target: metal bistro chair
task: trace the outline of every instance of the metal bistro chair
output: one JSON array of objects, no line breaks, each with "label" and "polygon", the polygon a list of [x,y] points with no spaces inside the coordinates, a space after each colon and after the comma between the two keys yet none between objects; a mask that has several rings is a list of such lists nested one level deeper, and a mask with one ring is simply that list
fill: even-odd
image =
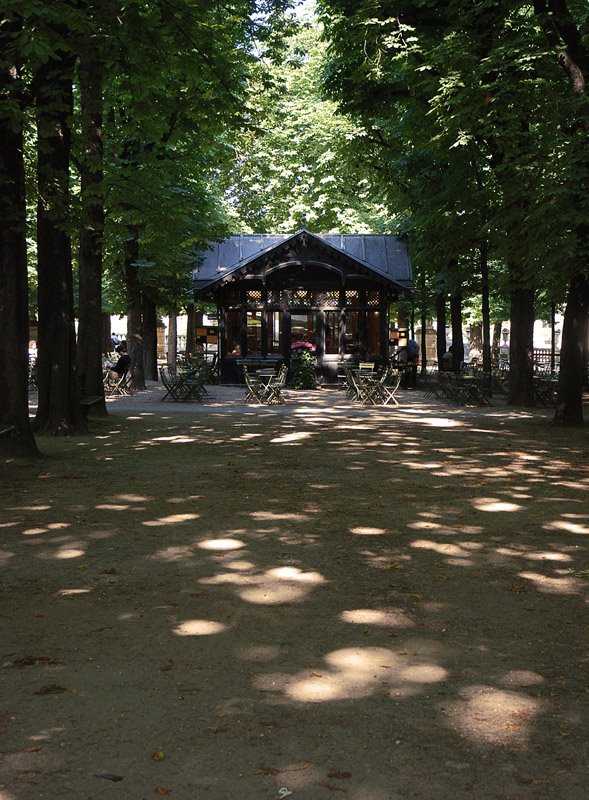
[{"label": "metal bistro chair", "polygon": [[161,399],[163,401],[169,398],[177,402],[181,401],[180,392],[182,380],[180,376],[173,372],[169,365],[160,366],[160,378],[166,392]]},{"label": "metal bistro chair", "polygon": [[255,401],[261,404],[283,403],[282,390],[285,384],[288,372],[288,368],[283,365],[280,369],[278,375],[270,375],[263,378],[251,374],[248,369],[247,365],[244,364],[243,369],[246,385],[246,402]]},{"label": "metal bistro chair", "polygon": [[401,378],[401,372],[388,368],[385,369],[377,386],[377,393],[380,397],[380,403],[383,405],[387,405],[392,402],[395,406],[400,404],[396,397],[396,393],[399,387]]},{"label": "metal bistro chair", "polygon": [[358,367],[358,372],[361,374],[373,374],[375,370],[375,364],[372,362],[359,362]]},{"label": "metal bistro chair", "polygon": [[345,367],[344,373],[345,377],[345,384],[346,396],[348,400],[353,400],[358,399],[358,395],[355,377],[353,371],[352,367]]},{"label": "metal bistro chair", "polygon": [[266,402],[270,403],[274,402],[279,403],[284,403],[284,400],[282,396],[282,391],[285,387],[288,374],[288,367],[283,364],[280,368],[275,378],[271,379],[268,384],[268,393]]},{"label": "metal bistro chair", "polygon": [[249,372],[248,366],[244,363],[242,368],[246,386],[246,392],[245,401],[250,402],[254,401],[260,404],[264,404],[267,387],[267,382],[257,378]]},{"label": "metal bistro chair", "polygon": [[355,389],[355,395],[354,399],[365,405],[372,404],[377,404],[380,402],[379,381],[371,379],[370,375],[360,373],[353,370],[350,373],[352,383]]},{"label": "metal bistro chair", "polygon": [[111,370],[107,369],[104,373],[103,378],[104,389],[106,397],[124,396],[128,396],[132,394],[131,385],[131,378],[132,374],[129,368],[123,375],[116,379],[111,377]]}]

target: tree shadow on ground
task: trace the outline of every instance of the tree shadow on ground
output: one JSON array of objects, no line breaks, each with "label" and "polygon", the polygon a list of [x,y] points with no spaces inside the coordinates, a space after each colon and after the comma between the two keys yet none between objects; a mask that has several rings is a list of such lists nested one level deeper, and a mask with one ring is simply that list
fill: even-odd
[{"label": "tree shadow on ground", "polygon": [[529,416],[449,414],[416,407],[409,411],[333,414],[321,409],[194,415],[143,414],[97,422],[89,439],[46,442],[51,457],[41,466],[16,464],[5,478],[0,565],[3,576],[4,743],[2,800],[99,796],[117,776],[131,798],[171,793],[173,797],[276,797],[282,787],[308,800],[340,793],[357,800],[421,797],[444,800],[464,791],[480,798],[553,798],[577,800],[586,781],[582,759],[586,687],[583,682],[582,588],[586,570],[584,538],[589,532],[587,434],[551,429]]}]

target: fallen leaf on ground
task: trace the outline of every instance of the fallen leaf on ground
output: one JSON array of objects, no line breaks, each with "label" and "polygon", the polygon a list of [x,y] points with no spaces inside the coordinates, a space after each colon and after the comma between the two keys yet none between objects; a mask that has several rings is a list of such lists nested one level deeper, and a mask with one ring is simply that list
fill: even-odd
[{"label": "fallen leaf on ground", "polygon": [[170,794],[172,790],[166,787],[162,786],[156,786],[154,790],[154,793],[161,796],[165,795]]},{"label": "fallen leaf on ground", "polygon": [[69,688],[58,684],[46,684],[38,689],[34,694],[37,695],[44,695],[61,693],[71,691]]},{"label": "fallen leaf on ground", "polygon": [[20,668],[28,666],[40,665],[60,664],[59,660],[50,656],[42,656],[28,655],[14,660],[13,665]]},{"label": "fallen leaf on ground", "polygon": [[154,761],[160,761],[164,759],[164,754],[163,750],[159,749],[155,749],[151,754],[151,759]]},{"label": "fallen leaf on ground", "polygon": [[331,791],[338,792],[342,792],[346,793],[347,789],[329,784],[325,782],[318,782],[317,785],[324,787],[330,790]]},{"label": "fallen leaf on ground", "polygon": [[30,747],[26,748],[21,752],[28,753],[33,753],[38,752],[42,750],[42,747],[38,746],[34,747]]},{"label": "fallen leaf on ground", "polygon": [[311,767],[311,763],[304,763],[298,766],[282,768],[282,769],[266,766],[261,766],[254,774],[270,775],[271,776],[289,772],[295,772],[305,770]]}]

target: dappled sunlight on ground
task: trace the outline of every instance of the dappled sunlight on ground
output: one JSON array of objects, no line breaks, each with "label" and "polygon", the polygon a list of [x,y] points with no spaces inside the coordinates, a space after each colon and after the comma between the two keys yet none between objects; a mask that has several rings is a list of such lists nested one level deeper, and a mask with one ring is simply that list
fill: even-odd
[{"label": "dappled sunlight on ground", "polygon": [[496,498],[475,498],[472,502],[473,505],[477,510],[487,512],[509,512],[520,511],[523,507],[517,504],[496,500]]},{"label": "dappled sunlight on ground", "polygon": [[283,693],[286,697],[301,703],[317,703],[348,699],[358,699],[377,692],[398,696],[408,696],[420,691],[419,687],[444,681],[448,673],[438,665],[430,663],[412,663],[405,653],[398,653],[381,647],[357,647],[339,649],[326,654],[324,658],[325,666],[291,676],[273,673],[257,679],[257,686],[265,691]]},{"label": "dappled sunlight on ground", "polygon": [[75,797],[98,797],[110,788],[103,775],[122,775],[125,796],[150,797],[169,789],[170,797],[273,798],[283,786],[301,800],[322,800],[340,793],[353,800],[451,799],[456,795],[498,800],[578,800],[584,794],[584,619],[587,569],[585,542],[589,527],[589,434],[555,430],[541,412],[504,409],[448,409],[416,398],[401,408],[361,408],[307,397],[301,406],[265,408],[154,406],[125,415],[119,403],[110,419],[91,421],[92,432],[71,457],[74,440],[42,440],[48,456],[42,463],[16,464],[3,481],[2,582],[3,749],[0,762],[10,800],[63,800],[47,776],[66,775]]},{"label": "dappled sunlight on ground", "polygon": [[538,591],[542,592],[558,594],[578,594],[578,582],[573,576],[555,577],[547,576],[539,573],[529,572],[519,572],[518,577],[531,582]]},{"label": "dappled sunlight on ground", "polygon": [[187,620],[181,623],[174,628],[174,633],[179,636],[204,636],[216,634],[223,632],[226,628],[226,626],[218,622],[207,620],[191,619],[193,620]]},{"label": "dappled sunlight on ground", "polygon": [[241,540],[225,538],[225,539],[212,539],[198,542],[197,546],[201,549],[215,551],[228,551],[237,550],[247,545]]},{"label": "dappled sunlight on ground", "polygon": [[449,704],[450,713],[454,713],[452,727],[473,741],[503,747],[524,750],[529,747],[535,719],[542,711],[545,704],[529,697],[520,692],[501,690],[491,686],[473,686],[459,692],[462,700]]},{"label": "dappled sunlight on ground", "polygon": [[346,622],[363,625],[371,625],[394,628],[404,628],[411,627],[415,624],[406,613],[403,609],[392,609],[381,608],[377,609],[358,609],[342,611],[339,618]]}]

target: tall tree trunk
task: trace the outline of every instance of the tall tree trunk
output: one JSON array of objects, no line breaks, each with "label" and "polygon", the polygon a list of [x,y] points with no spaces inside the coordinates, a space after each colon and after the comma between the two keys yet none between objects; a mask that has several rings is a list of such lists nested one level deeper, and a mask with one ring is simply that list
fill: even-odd
[{"label": "tall tree trunk", "polygon": [[[511,296],[510,323],[510,345],[509,364],[510,386],[507,402],[511,405],[522,406],[535,406],[533,387],[533,338],[534,316],[534,292],[532,288],[512,288]],[[519,275],[519,269],[514,270]]]},{"label": "tall tree trunk", "polygon": [[488,254],[487,243],[484,242],[479,249],[481,280],[482,304],[482,341],[483,371],[487,374],[491,372],[491,337],[490,314],[489,279]]},{"label": "tall tree trunk", "polygon": [[144,366],[145,378],[148,380],[157,381],[158,377],[157,362],[157,314],[155,302],[143,292],[143,329],[144,351]]},{"label": "tall tree trunk", "polygon": [[196,338],[195,334],[196,324],[196,316],[194,303],[189,303],[187,306],[187,326],[186,349],[186,354],[191,356],[195,354],[196,350]]},{"label": "tall tree trunk", "polygon": [[556,357],[556,305],[553,301],[551,305],[550,325],[551,329],[550,352],[550,371],[552,377],[555,373]]},{"label": "tall tree trunk", "polygon": [[58,434],[82,433],[87,430],[79,402],[74,314],[71,245],[67,230],[69,219],[69,165],[71,137],[69,123],[73,108],[72,82],[75,59],[72,54],[59,54],[50,59],[43,69],[37,96],[38,176],[37,233],[38,265],[38,305],[39,333],[37,366],[38,406],[34,427],[39,433]]},{"label": "tall tree trunk", "polygon": [[112,351],[112,337],[110,313],[106,312],[102,312],[102,325],[101,329],[102,335],[102,355],[110,354]]},{"label": "tall tree trunk", "polygon": [[127,299],[127,342],[128,352],[131,358],[132,382],[132,388],[136,391],[145,390],[145,384],[143,354],[142,293],[137,264],[139,253],[139,231],[135,228],[131,228],[124,245],[124,264]]},{"label": "tall tree trunk", "polygon": [[420,320],[421,326],[421,340],[420,344],[421,362],[421,374],[425,376],[427,369],[427,316],[423,308]]},{"label": "tall tree trunk", "polygon": [[589,317],[585,322],[583,340],[583,357],[582,376],[584,390],[585,389],[589,390]]},{"label": "tall tree trunk", "polygon": [[80,172],[83,221],[80,233],[79,262],[79,315],[78,338],[78,370],[81,395],[103,396],[102,403],[94,407],[99,413],[106,414],[106,406],[104,398],[102,359],[102,338],[95,333],[102,329],[102,261],[104,214],[102,187],[103,183],[102,108],[102,63],[98,48],[90,40],[80,54],[79,74],[81,112],[82,143],[83,153]]},{"label": "tall tree trunk", "polygon": [[587,335],[587,319],[589,312],[589,280],[587,276],[575,275],[570,282],[564,318],[561,352],[561,361],[558,386],[558,395],[555,422],[569,426],[583,425],[582,395],[583,389],[583,353]]},{"label": "tall tree trunk", "polygon": [[[589,233],[587,222],[587,186],[589,178],[589,151],[587,140],[589,133],[589,45],[579,16],[570,12],[568,0],[534,0],[533,6],[557,62],[568,78],[572,92],[576,100],[576,120],[566,120],[566,129],[574,122],[577,134],[574,143],[577,159],[576,194],[573,199],[574,211],[582,221],[577,227],[577,273],[570,279],[565,321],[567,335],[563,329],[556,421],[565,424],[582,424],[582,401],[583,381],[589,382],[589,377],[586,373],[587,359],[587,339],[586,332],[583,340],[582,330],[587,331],[587,296]],[[574,377],[574,369],[580,369],[580,376]],[[580,337],[581,358],[577,357]],[[578,290],[579,296],[574,296],[573,289]]]},{"label": "tall tree trunk", "polygon": [[451,295],[450,300],[452,339],[453,369],[456,372],[460,372],[462,363],[464,362],[464,342],[462,328],[462,295],[458,289],[454,289]]},{"label": "tall tree trunk", "polygon": [[442,370],[443,357],[447,350],[446,333],[445,334],[446,322],[446,302],[444,292],[439,292],[436,296],[436,321],[437,325],[436,338],[436,347],[437,353],[438,369]]},{"label": "tall tree trunk", "polygon": [[168,339],[167,356],[167,361],[175,371],[177,360],[177,310],[175,307],[171,307],[169,311]]},{"label": "tall tree trunk", "polygon": [[[16,436],[2,437],[1,452],[20,457],[36,457],[40,455],[30,426],[28,403],[28,299],[25,190],[23,155],[23,104],[19,93],[20,77],[17,67],[4,65],[0,72],[0,101],[3,105],[12,104],[12,115],[3,110],[0,116],[0,315],[4,328],[0,343],[0,425],[13,425],[16,430]],[[4,36],[0,34],[0,50],[5,51]]]},{"label": "tall tree trunk", "polygon": [[497,364],[499,360],[499,351],[501,340],[502,322],[495,322],[493,325],[492,336],[491,355],[492,363]]}]

